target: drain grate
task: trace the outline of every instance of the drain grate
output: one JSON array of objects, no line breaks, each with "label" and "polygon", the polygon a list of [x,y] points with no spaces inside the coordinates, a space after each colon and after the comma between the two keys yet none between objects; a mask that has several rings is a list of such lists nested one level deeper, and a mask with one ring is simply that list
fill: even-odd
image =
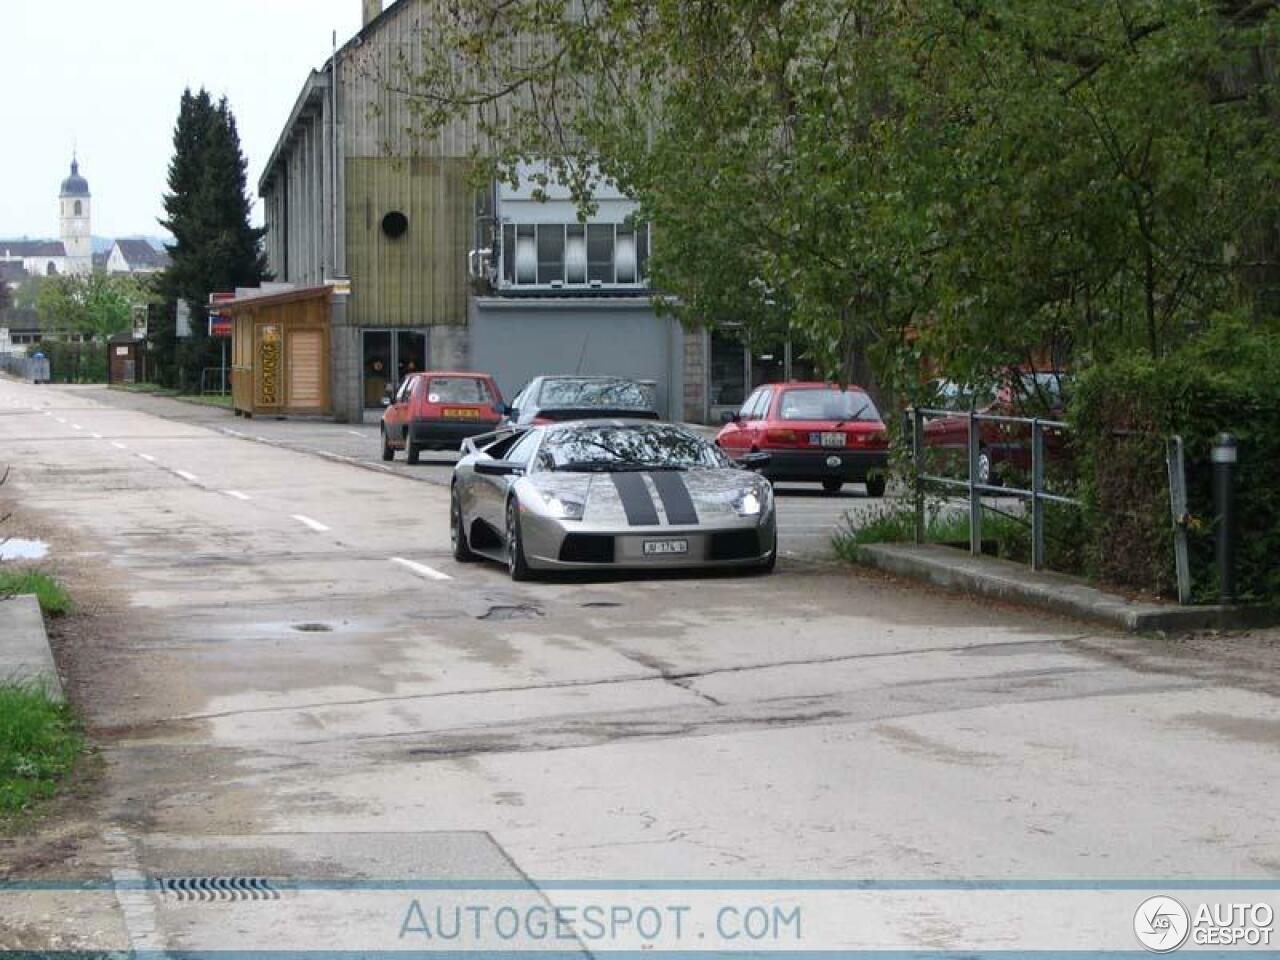
[{"label": "drain grate", "polygon": [[327,624],[321,623],[304,623],[300,624],[296,624],[292,627],[295,631],[307,633],[326,633],[333,632],[333,627]]},{"label": "drain grate", "polygon": [[218,902],[279,900],[280,895],[266,878],[227,876],[223,877],[193,877],[165,878],[160,881],[160,887],[166,898],[184,902]]}]

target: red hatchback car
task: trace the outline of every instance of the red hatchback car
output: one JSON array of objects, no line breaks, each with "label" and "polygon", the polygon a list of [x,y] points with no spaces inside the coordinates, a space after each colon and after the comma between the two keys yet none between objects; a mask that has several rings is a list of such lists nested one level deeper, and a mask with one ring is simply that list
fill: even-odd
[{"label": "red hatchback car", "polygon": [[770,462],[761,472],[772,481],[820,482],[827,493],[838,493],[846,482],[865,483],[870,497],[884,496],[889,447],[887,430],[871,397],[858,386],[844,388],[814,381],[764,385],[753,392],[734,419],[721,430],[715,441],[727,454],[735,457],[759,451],[770,455]]},{"label": "red hatchback car", "polygon": [[381,432],[383,461],[393,461],[396,450],[404,449],[409,464],[416,464],[423,449],[457,449],[464,440],[496,429],[503,415],[504,405],[498,386],[490,375],[481,373],[434,371],[412,375],[405,380],[383,414]]}]

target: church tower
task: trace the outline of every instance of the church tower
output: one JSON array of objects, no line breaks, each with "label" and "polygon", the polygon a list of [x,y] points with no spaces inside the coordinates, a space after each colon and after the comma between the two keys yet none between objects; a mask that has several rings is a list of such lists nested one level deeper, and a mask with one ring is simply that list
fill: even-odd
[{"label": "church tower", "polygon": [[60,195],[60,235],[66,254],[67,272],[71,274],[89,274],[92,270],[91,197],[88,182],[80,176],[78,159],[73,157],[70,175],[62,183]]}]

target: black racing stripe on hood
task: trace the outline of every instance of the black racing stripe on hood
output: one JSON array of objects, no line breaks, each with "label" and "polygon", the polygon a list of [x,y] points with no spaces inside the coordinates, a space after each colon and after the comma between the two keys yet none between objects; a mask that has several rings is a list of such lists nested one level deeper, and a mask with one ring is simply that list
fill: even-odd
[{"label": "black racing stripe on hood", "polygon": [[665,511],[668,523],[672,525],[693,525],[699,523],[699,516],[682,474],[675,472],[656,472],[649,475],[657,490]]},{"label": "black racing stripe on hood", "polygon": [[643,476],[638,473],[614,473],[610,475],[621,501],[630,526],[658,526],[659,519],[655,505]]}]

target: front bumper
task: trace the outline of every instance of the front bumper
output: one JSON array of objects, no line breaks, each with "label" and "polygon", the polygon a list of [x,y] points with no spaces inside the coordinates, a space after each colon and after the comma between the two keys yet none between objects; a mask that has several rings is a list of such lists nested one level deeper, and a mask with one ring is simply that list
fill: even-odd
[{"label": "front bumper", "polygon": [[865,482],[869,473],[888,469],[888,450],[827,449],[807,450],[767,449],[763,450],[772,457],[769,465],[762,470],[762,475],[772,481],[816,482],[831,479],[837,479],[848,482]]},{"label": "front bumper", "polygon": [[464,440],[491,432],[497,427],[497,421],[442,419],[427,419],[419,418],[410,422],[410,431],[413,442],[416,446],[458,448]]},{"label": "front bumper", "polygon": [[[776,517],[772,510],[761,522],[744,517],[741,523],[711,526],[607,527],[559,520],[525,511],[520,517],[527,561],[532,569],[565,570],[579,569],[620,570],[755,567],[766,563],[776,550]],[[687,553],[656,555],[645,553],[645,543],[651,541],[686,541]]]}]

